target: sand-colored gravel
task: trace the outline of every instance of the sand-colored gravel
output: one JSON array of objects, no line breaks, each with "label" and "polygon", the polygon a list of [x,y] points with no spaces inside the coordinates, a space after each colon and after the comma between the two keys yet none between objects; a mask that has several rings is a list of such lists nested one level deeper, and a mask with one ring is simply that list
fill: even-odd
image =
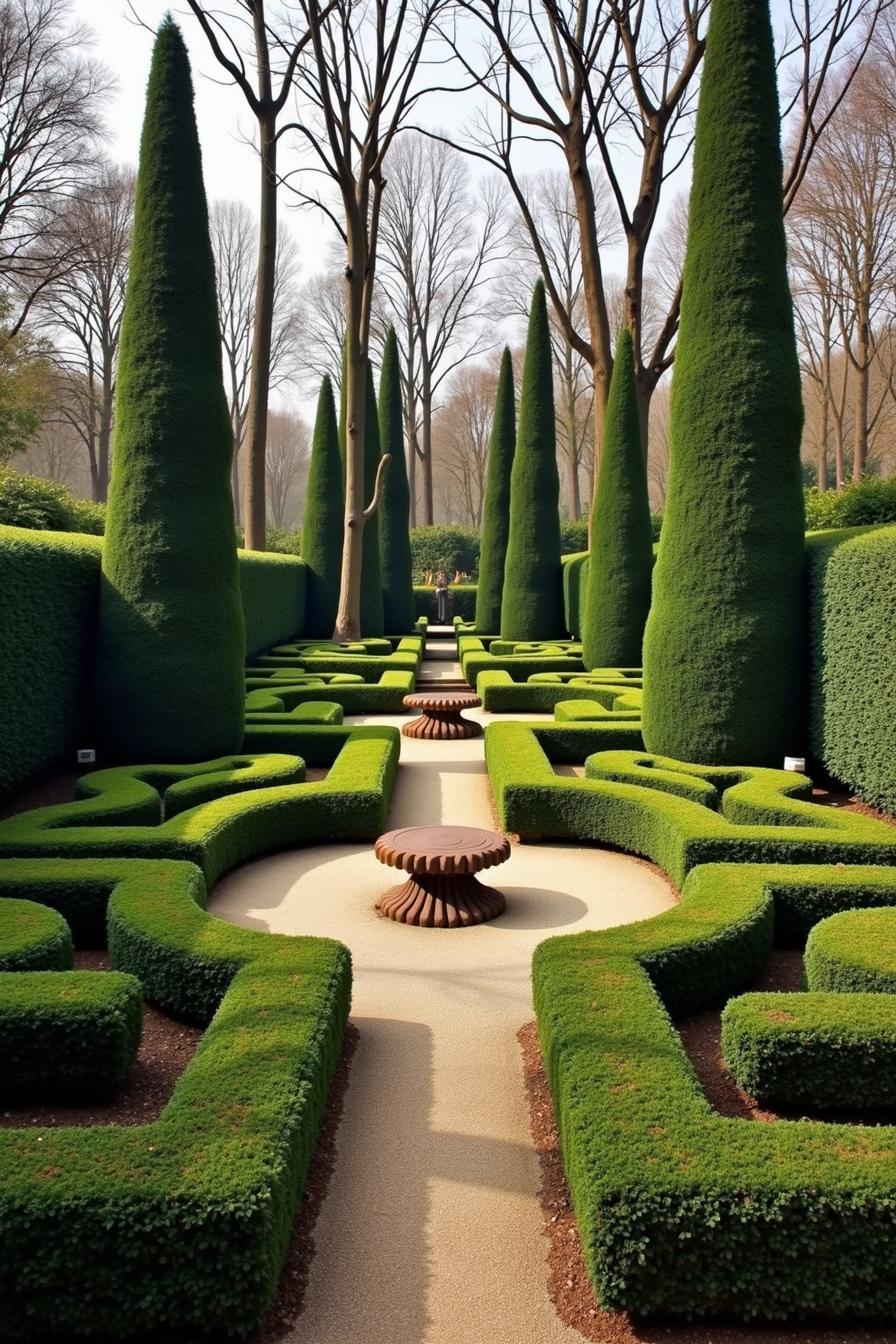
[{"label": "sand-colored gravel", "polygon": [[[539,1170],[530,1135],[517,1030],[532,1017],[530,967],[533,948],[551,934],[608,926],[657,914],[673,904],[674,894],[660,875],[635,859],[593,848],[555,845],[514,846],[510,861],[483,876],[507,894],[508,911],[492,923],[468,930],[424,930],[393,924],[375,914],[374,899],[398,877],[374,859],[371,846],[337,845],[295,851],[248,864],[219,883],[211,902],[215,915],[249,927],[338,937],[351,948],[354,968],[353,1019],[359,1029],[332,1183],[314,1234],[316,1245],[304,1311],[288,1339],[305,1344],[550,1344],[582,1337],[559,1320],[548,1295],[546,1257],[538,1197]],[[481,740],[437,743],[402,738],[402,758],[388,826],[439,823],[494,824]],[[437,670],[457,676],[457,666],[442,656]]]}]

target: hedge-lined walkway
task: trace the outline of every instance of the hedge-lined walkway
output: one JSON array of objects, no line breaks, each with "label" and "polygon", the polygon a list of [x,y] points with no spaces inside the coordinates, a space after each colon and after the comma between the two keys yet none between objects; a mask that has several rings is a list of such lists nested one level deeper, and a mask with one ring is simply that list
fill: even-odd
[{"label": "hedge-lined walkway", "polygon": [[[350,946],[354,965],[353,1019],[360,1030],[330,1189],[314,1234],[316,1247],[304,1313],[289,1337],[304,1344],[345,1344],[349,1340],[396,1344],[544,1344],[578,1337],[556,1317],[546,1289],[546,1244],[541,1234],[537,1160],[531,1144],[517,1030],[531,1017],[530,970],[533,947],[553,933],[603,927],[656,914],[674,902],[671,890],[649,867],[618,853],[559,845],[515,847],[510,861],[483,877],[508,895],[507,913],[488,925],[451,932],[400,926],[377,917],[373,901],[398,875],[376,862],[370,846],[337,845],[271,856],[234,873],[217,887],[213,903],[214,914],[251,927],[334,936]],[[402,761],[388,826],[466,822],[494,826],[481,740],[444,743],[402,739]],[[460,675],[440,646],[427,651],[426,675]]]}]

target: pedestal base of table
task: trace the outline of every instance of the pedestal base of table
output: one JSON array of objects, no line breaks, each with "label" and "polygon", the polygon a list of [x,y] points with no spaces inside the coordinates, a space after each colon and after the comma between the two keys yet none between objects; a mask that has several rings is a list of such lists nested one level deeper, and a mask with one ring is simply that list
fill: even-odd
[{"label": "pedestal base of table", "polygon": [[480,737],[483,733],[483,726],[476,721],[465,719],[461,713],[461,709],[478,707],[481,703],[479,697],[469,692],[447,692],[443,694],[433,693],[415,693],[404,698],[403,702],[406,707],[423,711],[419,717],[402,727],[402,734],[408,737],[435,740],[456,740]]},{"label": "pedestal base of table", "polygon": [[451,928],[471,926],[493,919],[506,909],[503,893],[480,882],[472,875],[413,874],[404,885],[392,889],[379,898],[375,906],[382,915],[397,922],[431,928]]}]

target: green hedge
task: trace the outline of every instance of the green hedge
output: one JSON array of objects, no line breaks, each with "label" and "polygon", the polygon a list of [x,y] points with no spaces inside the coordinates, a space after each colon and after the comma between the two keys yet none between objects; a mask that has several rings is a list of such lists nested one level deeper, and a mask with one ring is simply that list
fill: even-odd
[{"label": "green hedge", "polygon": [[0,642],[0,717],[4,723],[0,739],[0,793],[9,790],[87,743],[83,735],[90,690],[90,672],[95,630],[102,540],[87,536],[0,527],[0,609],[2,613],[2,638]]},{"label": "green hedge", "polygon": [[[450,584],[448,589],[449,613],[449,624],[457,617],[470,622],[475,620],[477,589],[476,584]],[[437,623],[436,601],[434,588],[417,584],[413,588],[416,618],[426,617],[429,622]]]},{"label": "green hedge", "polygon": [[[523,681],[515,681],[510,672],[502,670],[479,671],[475,688],[482,699],[483,707],[490,712],[551,712],[559,703],[581,699],[581,703],[595,704],[599,714],[634,721],[640,729],[640,704],[630,699],[634,691],[640,700],[640,676],[638,670],[608,669],[593,673],[559,672],[536,673]],[[642,746],[639,732],[637,739],[631,742],[632,746]]]},{"label": "green hedge", "polygon": [[[102,539],[96,536],[0,526],[0,609],[4,636],[0,642],[0,706],[5,730],[0,735],[0,795],[72,755],[76,747],[94,745],[89,701],[99,589]],[[304,566],[297,557],[243,551],[239,555],[240,580],[250,655],[301,630],[304,611]]]},{"label": "green hedge", "polygon": [[5,1101],[40,1100],[49,1101],[94,1099],[112,1095],[125,1078],[134,1061],[140,1041],[142,1014],[142,992],[139,980],[133,975],[114,972],[99,974],[74,971],[44,970],[0,976],[0,1056],[4,1060],[0,1078],[0,1098]]},{"label": "green hedge", "polygon": [[253,552],[239,551],[238,555],[240,584],[246,632],[246,655],[249,659],[272,645],[281,643],[304,630],[306,567],[300,557],[270,552]]},{"label": "green hedge", "polygon": [[765,1105],[776,1107],[848,1110],[891,1108],[896,1104],[896,1003],[891,994],[873,993],[832,994],[826,993],[756,993],[739,996],[727,1003],[722,1018],[722,1050],[726,1064],[742,1090]]},{"label": "green hedge", "polygon": [[896,526],[864,531],[845,531],[815,534],[807,539],[808,606],[812,667],[810,690],[810,751],[832,776],[850,786],[869,804],[896,813],[896,603]]},{"label": "green hedge", "polygon": [[480,540],[478,529],[443,525],[429,525],[410,528],[413,576],[416,583],[421,583],[425,573],[431,570],[434,576],[440,569],[446,571],[450,580],[457,571],[475,575],[478,571]]},{"label": "green hedge", "polygon": [[565,627],[574,638],[580,638],[582,627],[582,605],[586,590],[589,559],[589,552],[571,554],[562,560],[561,565]]},{"label": "green hedge", "polygon": [[[496,724],[486,729],[487,767],[504,828],[615,846],[657,862],[683,888],[681,904],[659,917],[609,930],[548,939],[534,953],[533,982],[540,1036],[558,1119],[562,1153],[589,1273],[604,1309],[677,1315],[772,1319],[893,1315],[896,1310],[896,1256],[888,1251],[896,1228],[896,1157],[892,1129],[733,1120],[720,1116],[707,1100],[669,1017],[721,1002],[747,987],[768,956],[782,899],[808,923],[826,909],[869,902],[896,906],[896,832],[884,823],[810,803],[808,780],[777,770],[697,767],[636,752],[589,753],[607,737],[603,727]],[[862,939],[883,966],[894,963],[896,915],[881,908],[876,936]],[[557,776],[552,763],[587,759],[588,779]],[[819,927],[868,917],[865,912],[836,916]]]},{"label": "green hedge", "polygon": [[0,525],[57,532],[72,532],[98,535],[103,533],[105,520],[105,505],[75,498],[66,487],[58,483],[22,473],[9,466],[0,464]]},{"label": "green hedge", "polygon": [[819,492],[814,487],[805,491],[807,529],[815,530],[830,529],[896,522],[896,476],[885,479],[872,478],[850,485],[840,491],[831,490]]},{"label": "green hedge", "polygon": [[876,890],[878,897],[896,905],[896,872],[888,868],[785,866],[724,863],[696,867],[686,878],[681,905],[660,917],[611,930],[550,939],[536,949],[533,973],[539,1031],[558,1118],[563,1157],[589,1273],[605,1310],[759,1320],[893,1316],[896,1312],[896,1256],[894,1252],[896,1161],[891,1128],[785,1122],[762,1123],[723,1117],[711,1108],[668,1015],[699,1010],[744,988],[768,953],[779,891],[798,901],[803,888]]},{"label": "green hedge", "polygon": [[57,911],[25,900],[10,898],[0,903],[0,972],[34,970],[67,970],[73,968],[73,943],[71,931],[67,923]]},{"label": "green hedge", "polygon": [[[141,980],[146,997],[177,1016],[211,1024],[160,1117],[150,1125],[0,1131],[0,1282],[4,1337],[28,1339],[49,1331],[68,1338],[93,1333],[118,1337],[209,1333],[243,1337],[258,1325],[274,1294],[336,1062],[349,1006],[350,960],[347,949],[328,939],[271,935],[215,919],[204,912],[208,887],[223,871],[248,858],[274,849],[334,839],[369,840],[383,828],[398,757],[398,733],[392,728],[350,730],[328,726],[295,730],[304,760],[331,766],[325,780],[313,783],[277,783],[277,766],[265,778],[263,762],[209,762],[190,773],[160,767],[102,772],[81,782],[87,797],[61,808],[39,810],[3,823],[2,853],[21,856],[0,861],[0,896],[32,899],[74,916],[72,924],[88,931],[108,908],[109,949],[116,968]],[[174,784],[216,796],[157,825],[147,819],[165,812]],[[255,790],[228,794],[254,769]]]}]

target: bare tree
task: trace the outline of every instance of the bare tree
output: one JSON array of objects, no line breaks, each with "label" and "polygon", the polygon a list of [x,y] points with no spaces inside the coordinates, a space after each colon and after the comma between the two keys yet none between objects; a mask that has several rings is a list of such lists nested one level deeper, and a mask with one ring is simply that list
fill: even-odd
[{"label": "bare tree", "polygon": [[308,426],[299,416],[289,412],[272,412],[269,417],[266,462],[267,497],[271,520],[274,526],[282,529],[297,528],[300,511],[297,493],[307,473],[309,437]]},{"label": "bare tree", "polygon": [[19,332],[37,296],[67,270],[72,260],[72,234],[58,228],[60,214],[89,178],[96,161],[96,144],[102,128],[102,111],[112,83],[106,71],[87,55],[91,35],[85,26],[72,23],[69,0],[0,0],[0,284],[15,295],[15,311],[10,314],[11,334]]},{"label": "bare tree", "polygon": [[[278,237],[277,213],[279,118],[289,98],[298,61],[310,39],[309,31],[298,32],[288,13],[282,20],[282,32],[274,32],[266,19],[265,0],[231,0],[228,28],[219,11],[197,0],[188,0],[216,59],[241,92],[255,120],[260,167],[258,254],[247,410],[245,416],[245,542],[247,549],[264,550],[266,546],[265,508],[266,504],[265,455],[275,304]],[[256,69],[254,84],[247,72],[243,46],[249,46]]]},{"label": "bare tree", "polygon": [[396,326],[405,336],[407,381],[415,384],[413,400],[419,410],[420,436],[413,446],[421,467],[423,524],[433,523],[432,428],[434,400],[445,381],[462,361],[474,359],[495,342],[494,330],[483,326],[488,290],[496,262],[507,256],[510,240],[496,183],[485,184],[476,194],[471,190],[469,170],[461,155],[443,143],[416,134],[397,141],[386,160],[389,188],[382,200],[380,282],[387,297]]},{"label": "bare tree", "polygon": [[71,425],[85,446],[89,467],[92,499],[103,502],[108,488],[118,347],[129,261],[135,189],[134,172],[106,164],[66,204],[57,221],[56,235],[64,240],[70,259],[66,272],[43,291],[36,310],[54,345],[60,396],[56,414]]},{"label": "bare tree", "polygon": [[[540,264],[551,302],[572,346],[592,369],[595,383],[595,456],[599,451],[603,415],[612,367],[611,327],[597,223],[597,201],[605,189],[614,201],[626,244],[625,315],[634,340],[643,443],[647,448],[650,397],[673,358],[680,302],[680,286],[653,332],[645,331],[643,293],[650,245],[664,185],[689,153],[692,134],[697,73],[703,56],[706,0],[486,0],[458,0],[454,12],[466,18],[439,26],[443,38],[467,77],[484,91],[484,105],[460,146],[503,172],[516,200]],[[788,203],[792,201],[828,119],[821,109],[823,89],[831,77],[848,86],[865,54],[874,24],[891,0],[790,0],[790,22],[783,50],[784,78],[793,88],[783,111],[794,131],[785,184]],[[563,157],[575,200],[584,283],[584,324],[566,307],[517,166],[532,141],[553,144]],[[472,51],[468,20],[478,23],[484,38],[478,56]],[[634,153],[639,171],[629,171]]]},{"label": "bare tree", "polygon": [[344,280],[341,275],[326,271],[310,278],[302,287],[299,298],[300,327],[299,338],[299,351],[303,388],[309,395],[316,394],[325,375],[330,377],[337,397],[341,394],[343,356],[345,350],[346,316],[344,296]]},{"label": "bare tree", "polygon": [[488,459],[488,451],[497,385],[497,371],[494,367],[470,364],[465,364],[457,370],[451,381],[446,401],[436,417],[436,452],[446,484],[450,482],[450,498],[457,512],[457,520],[466,525],[477,528],[481,526]]},{"label": "bare tree", "polygon": [[[232,481],[236,523],[242,522],[241,477],[248,496],[248,472],[239,470],[246,457],[242,450],[248,435],[248,417],[253,361],[257,277],[258,227],[250,209],[239,201],[215,201],[210,212],[211,239],[215,258],[224,367],[234,442]],[[268,387],[274,389],[297,376],[302,321],[296,293],[296,281],[299,265],[298,250],[293,236],[281,227],[278,231],[273,292],[272,328],[268,364]]]},{"label": "bare tree", "polygon": [[[384,179],[383,164],[393,140],[420,94],[415,85],[422,53],[434,19],[446,0],[373,0],[362,6],[351,0],[335,0],[328,10],[317,0],[299,0],[299,8],[310,34],[310,58],[297,68],[297,118],[290,126],[331,189],[329,199],[306,188],[305,179],[291,181],[298,200],[321,209],[333,223],[345,247],[346,315],[346,510],[340,598],[334,636],[341,641],[360,637],[360,595],[363,529],[376,510],[387,455],[382,458],[372,499],[364,502],[364,462],[365,391]],[[339,203],[331,201],[334,188]]]},{"label": "bare tree", "polygon": [[[822,389],[822,432],[826,448],[827,419],[837,408],[832,389],[835,347],[845,354],[852,371],[853,477],[858,480],[866,473],[870,440],[888,399],[888,384],[879,382],[877,400],[872,400],[872,368],[882,341],[888,342],[896,326],[896,127],[888,110],[888,76],[878,63],[868,61],[842,98],[835,92],[836,107],[797,198],[797,222],[793,232],[800,328],[810,370]],[[843,484],[842,443],[837,446],[837,482]],[[819,486],[826,477],[819,455]]]}]

